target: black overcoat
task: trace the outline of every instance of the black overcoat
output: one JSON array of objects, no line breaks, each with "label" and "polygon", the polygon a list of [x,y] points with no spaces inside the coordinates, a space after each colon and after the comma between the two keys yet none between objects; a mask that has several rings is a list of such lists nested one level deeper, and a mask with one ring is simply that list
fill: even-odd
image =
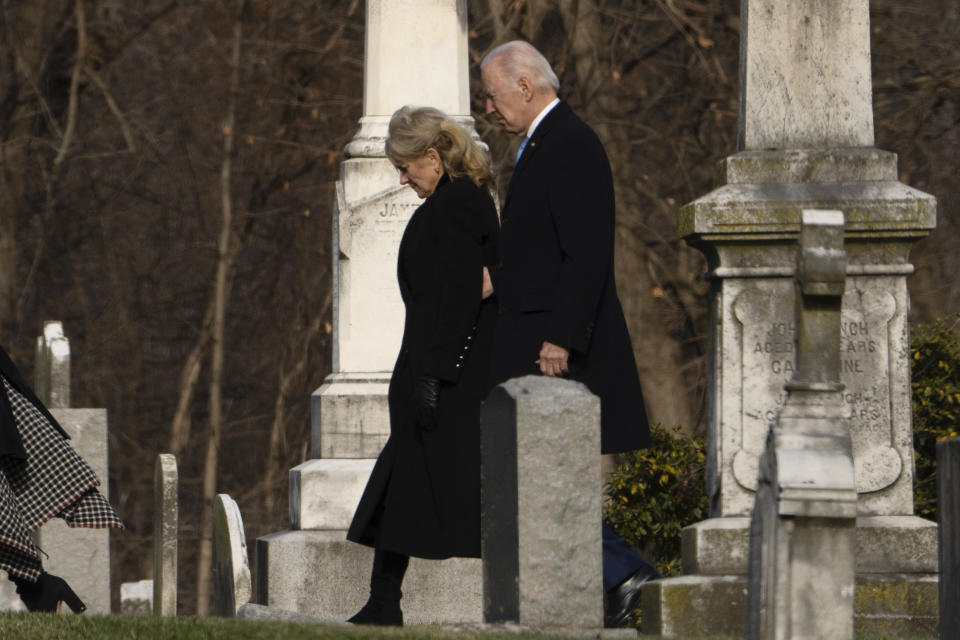
[{"label": "black overcoat", "polygon": [[[498,217],[491,195],[464,176],[450,180],[444,175],[434,193],[415,211],[407,225],[399,247],[398,264],[399,287],[406,311],[402,343],[389,386],[390,436],[375,465],[347,535],[351,541],[424,558],[480,557],[480,499],[479,418],[480,404],[489,389],[489,363],[496,320],[496,305],[493,300],[481,301],[482,267],[497,260]],[[424,432],[416,422],[412,398],[415,380],[420,373],[436,376],[442,381],[439,403],[439,428]]]},{"label": "black overcoat", "polygon": [[538,356],[544,340],[569,349],[569,377],[585,383],[601,400],[602,453],[616,453],[649,446],[649,430],[633,350],[616,289],[614,273],[615,206],[612,176],[607,156],[596,134],[562,100],[540,121],[517,164],[501,211],[500,264],[490,270],[500,310],[492,367],[492,383],[497,384],[513,377],[539,373]]},{"label": "black overcoat", "polygon": [[[23,446],[19,431],[6,393],[0,384],[0,456],[7,456],[18,459],[26,459],[26,452]],[[66,440],[70,438],[36,396],[4,349],[0,346],[0,374],[41,412]]]}]

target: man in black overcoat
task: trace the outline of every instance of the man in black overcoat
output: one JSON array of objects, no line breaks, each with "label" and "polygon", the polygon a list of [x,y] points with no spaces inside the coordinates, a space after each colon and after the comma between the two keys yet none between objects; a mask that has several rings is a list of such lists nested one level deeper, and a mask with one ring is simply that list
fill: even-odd
[{"label": "man in black overcoat", "polygon": [[[619,453],[650,445],[649,428],[630,339],[616,290],[613,262],[615,213],[613,182],[609,162],[598,136],[557,95],[559,81],[545,58],[529,43],[514,40],[491,51],[481,64],[487,114],[492,114],[506,131],[523,136],[501,214],[500,250],[501,262],[484,273],[498,298],[499,312],[492,362],[492,380],[495,384],[527,374],[562,375],[583,382],[601,399],[601,444],[603,453]],[[606,596],[605,626],[621,626],[638,604],[641,584],[660,575],[604,523],[603,528],[603,567]]]}]

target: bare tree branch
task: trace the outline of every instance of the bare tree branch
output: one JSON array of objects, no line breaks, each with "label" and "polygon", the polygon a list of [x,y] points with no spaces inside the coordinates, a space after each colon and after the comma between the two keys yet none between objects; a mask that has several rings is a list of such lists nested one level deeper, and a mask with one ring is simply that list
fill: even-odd
[{"label": "bare tree branch", "polygon": [[84,72],[98,87],[102,93],[109,109],[116,119],[119,125],[127,146],[127,151],[132,153],[136,151],[136,147],[131,129],[120,109],[113,97],[109,88],[97,73],[87,64],[84,68]]},{"label": "bare tree branch", "polygon": [[212,559],[212,508],[215,495],[220,444],[222,439],[223,419],[222,399],[225,323],[232,242],[234,237],[233,220],[233,206],[231,194],[232,176],[232,160],[236,122],[236,109],[239,90],[240,58],[242,31],[242,17],[245,1],[239,0],[234,22],[230,62],[230,84],[226,118],[223,128],[223,156],[220,173],[221,226],[218,244],[218,256],[215,280],[211,354],[211,372],[209,390],[209,415],[210,427],[203,476],[203,509],[200,550],[197,566],[197,613],[202,616],[209,612],[209,607]]},{"label": "bare tree branch", "polygon": [[85,65],[85,60],[87,48],[87,40],[85,14],[83,0],[76,0],[75,7],[77,38],[77,46],[75,62],[71,77],[66,125],[59,150],[54,160],[54,166],[58,167],[63,161],[72,141],[76,125],[76,116],[78,99],[79,83],[81,71]]}]

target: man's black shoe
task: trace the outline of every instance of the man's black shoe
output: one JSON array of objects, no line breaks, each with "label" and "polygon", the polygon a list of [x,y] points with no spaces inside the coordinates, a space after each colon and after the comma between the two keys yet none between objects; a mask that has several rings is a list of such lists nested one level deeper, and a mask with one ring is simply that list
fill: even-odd
[{"label": "man's black shoe", "polygon": [[617,586],[607,592],[607,605],[604,626],[608,628],[614,628],[622,626],[639,605],[641,593],[641,587],[645,582],[662,578],[658,571],[651,565],[647,564]]}]

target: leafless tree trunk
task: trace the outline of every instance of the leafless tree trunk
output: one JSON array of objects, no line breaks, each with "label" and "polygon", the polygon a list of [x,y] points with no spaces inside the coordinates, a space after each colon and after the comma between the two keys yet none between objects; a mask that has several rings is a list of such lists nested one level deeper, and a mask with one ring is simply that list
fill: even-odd
[{"label": "leafless tree trunk", "polygon": [[329,289],[319,312],[314,315],[308,327],[298,337],[294,351],[295,362],[292,367],[280,374],[274,406],[273,419],[271,423],[268,450],[268,467],[264,505],[266,514],[272,514],[276,508],[280,475],[286,473],[284,456],[287,447],[285,429],[287,421],[286,410],[286,400],[294,384],[303,374],[307,363],[306,354],[310,344],[319,333],[325,321],[332,302],[332,289]]},{"label": "leafless tree trunk", "polygon": [[223,426],[223,409],[222,396],[225,325],[226,310],[229,293],[228,284],[234,232],[233,227],[233,208],[231,196],[232,157],[235,133],[237,95],[239,91],[240,51],[244,1],[238,3],[237,15],[234,22],[230,63],[231,77],[226,120],[223,129],[223,157],[220,173],[221,227],[218,244],[218,257],[214,289],[214,308],[211,341],[211,366],[209,392],[209,434],[203,476],[203,508],[197,587],[197,615],[207,615],[209,611],[210,589],[212,574],[212,506],[215,495],[219,452]]},{"label": "leafless tree trunk", "polygon": [[178,456],[188,442],[191,428],[192,401],[198,382],[203,360],[212,336],[212,327],[215,304],[214,296],[209,302],[200,331],[196,338],[194,345],[183,364],[180,372],[176,407],[170,428],[169,451]]}]

